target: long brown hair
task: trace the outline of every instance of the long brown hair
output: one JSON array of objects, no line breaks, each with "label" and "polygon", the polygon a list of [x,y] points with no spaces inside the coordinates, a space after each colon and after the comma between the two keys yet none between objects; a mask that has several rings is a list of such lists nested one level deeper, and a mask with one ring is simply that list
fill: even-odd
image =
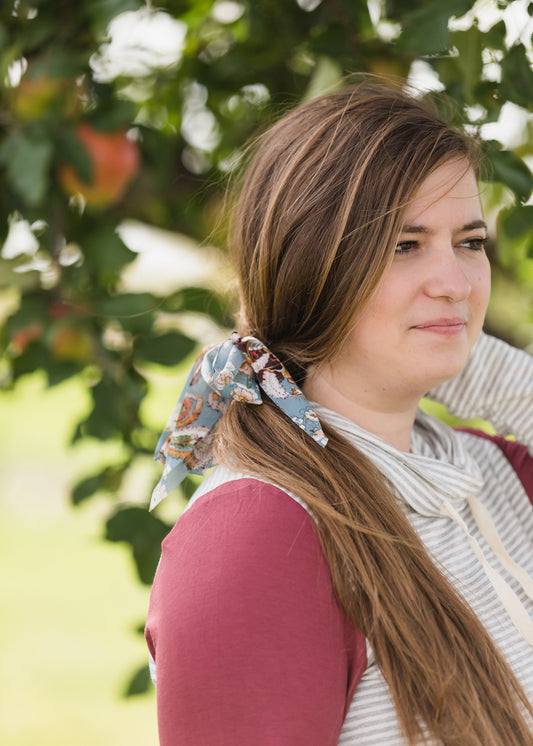
[{"label": "long brown hair", "polygon": [[[263,137],[248,168],[235,213],[232,242],[241,293],[240,332],[257,336],[284,362],[298,382],[303,383],[308,366],[332,359],[388,266],[400,231],[403,210],[427,176],[444,163],[457,158],[477,171],[478,157],[475,141],[444,123],[429,106],[393,87],[365,84],[307,102],[283,117]],[[324,450],[295,426],[276,406],[266,400],[260,408],[233,403],[222,418],[215,446],[219,462],[260,475],[299,495],[312,510],[339,604],[371,643],[377,663],[392,693],[401,728],[409,744],[425,741],[424,724],[431,737],[449,746],[524,746],[533,742],[528,722],[533,710],[521,686],[475,614],[438,569],[400,507],[390,485],[372,463],[330,427],[324,427],[330,443]]]}]

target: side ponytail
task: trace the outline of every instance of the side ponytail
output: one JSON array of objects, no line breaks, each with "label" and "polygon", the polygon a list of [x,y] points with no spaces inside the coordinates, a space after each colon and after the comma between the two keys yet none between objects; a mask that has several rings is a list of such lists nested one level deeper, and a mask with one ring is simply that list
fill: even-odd
[{"label": "side ponytail", "polygon": [[[253,333],[269,347],[301,383],[308,365],[331,359],[385,271],[400,231],[402,210],[428,175],[444,163],[457,158],[477,169],[475,142],[445,124],[423,104],[392,88],[364,85],[309,102],[282,119],[263,138],[242,187],[233,230],[233,249],[240,281],[242,333]],[[214,448],[218,462],[239,470],[258,474],[300,496],[311,509],[340,606],[368,639],[393,698],[402,732],[410,745],[426,741],[425,732],[446,746],[526,746],[533,743],[530,727],[533,709],[518,681],[478,618],[431,560],[426,549],[409,522],[385,478],[367,458],[330,427],[323,427],[330,441],[325,449],[315,444],[267,399],[259,408],[232,401],[219,424]]]}]

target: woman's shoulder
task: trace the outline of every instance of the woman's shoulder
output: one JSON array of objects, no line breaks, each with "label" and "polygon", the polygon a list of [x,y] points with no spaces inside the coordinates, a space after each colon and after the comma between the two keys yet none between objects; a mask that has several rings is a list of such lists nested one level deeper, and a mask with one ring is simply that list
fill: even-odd
[{"label": "woman's shoulder", "polygon": [[205,563],[223,559],[225,566],[242,564],[242,572],[252,571],[256,564],[280,562],[289,557],[315,565],[325,563],[314,521],[303,502],[278,486],[256,477],[220,468],[207,478],[190,500],[187,507],[163,542],[162,563],[170,555],[177,554],[188,563],[199,559],[199,554],[205,554]]},{"label": "woman's shoulder", "polygon": [[218,466],[205,477],[188,502],[186,510],[188,510],[206,495],[210,495],[211,500],[224,496],[241,495],[248,492],[250,495],[282,493],[307,510],[307,505],[300,497],[289,491],[258,475],[240,472],[224,466]]}]

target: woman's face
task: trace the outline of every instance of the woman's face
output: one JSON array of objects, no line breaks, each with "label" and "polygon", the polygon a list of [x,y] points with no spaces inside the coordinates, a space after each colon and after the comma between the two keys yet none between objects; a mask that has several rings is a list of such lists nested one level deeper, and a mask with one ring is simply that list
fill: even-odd
[{"label": "woman's face", "polygon": [[490,266],[484,250],[486,234],[475,176],[463,161],[455,160],[440,167],[424,181],[406,212],[394,259],[352,330],[340,354],[332,364],[335,380],[351,387],[351,397],[357,389],[379,405],[393,404],[400,405],[404,396],[419,398],[434,386],[458,374],[465,365],[470,351],[481,330],[490,292]]}]

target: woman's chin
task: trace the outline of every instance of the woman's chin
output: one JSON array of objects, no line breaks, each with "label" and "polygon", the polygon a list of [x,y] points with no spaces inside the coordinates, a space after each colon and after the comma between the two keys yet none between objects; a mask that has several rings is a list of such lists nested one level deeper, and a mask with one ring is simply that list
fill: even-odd
[{"label": "woman's chin", "polygon": [[464,363],[462,366],[450,367],[445,371],[441,371],[432,375],[428,375],[425,379],[424,384],[420,386],[420,390],[424,389],[425,392],[429,391],[434,388],[454,378],[461,373],[464,367]]},{"label": "woman's chin", "polygon": [[450,360],[447,365],[439,366],[434,369],[424,371],[421,375],[417,376],[418,382],[417,391],[422,392],[421,396],[432,389],[454,378],[461,373],[467,363],[465,358],[455,364]]}]

